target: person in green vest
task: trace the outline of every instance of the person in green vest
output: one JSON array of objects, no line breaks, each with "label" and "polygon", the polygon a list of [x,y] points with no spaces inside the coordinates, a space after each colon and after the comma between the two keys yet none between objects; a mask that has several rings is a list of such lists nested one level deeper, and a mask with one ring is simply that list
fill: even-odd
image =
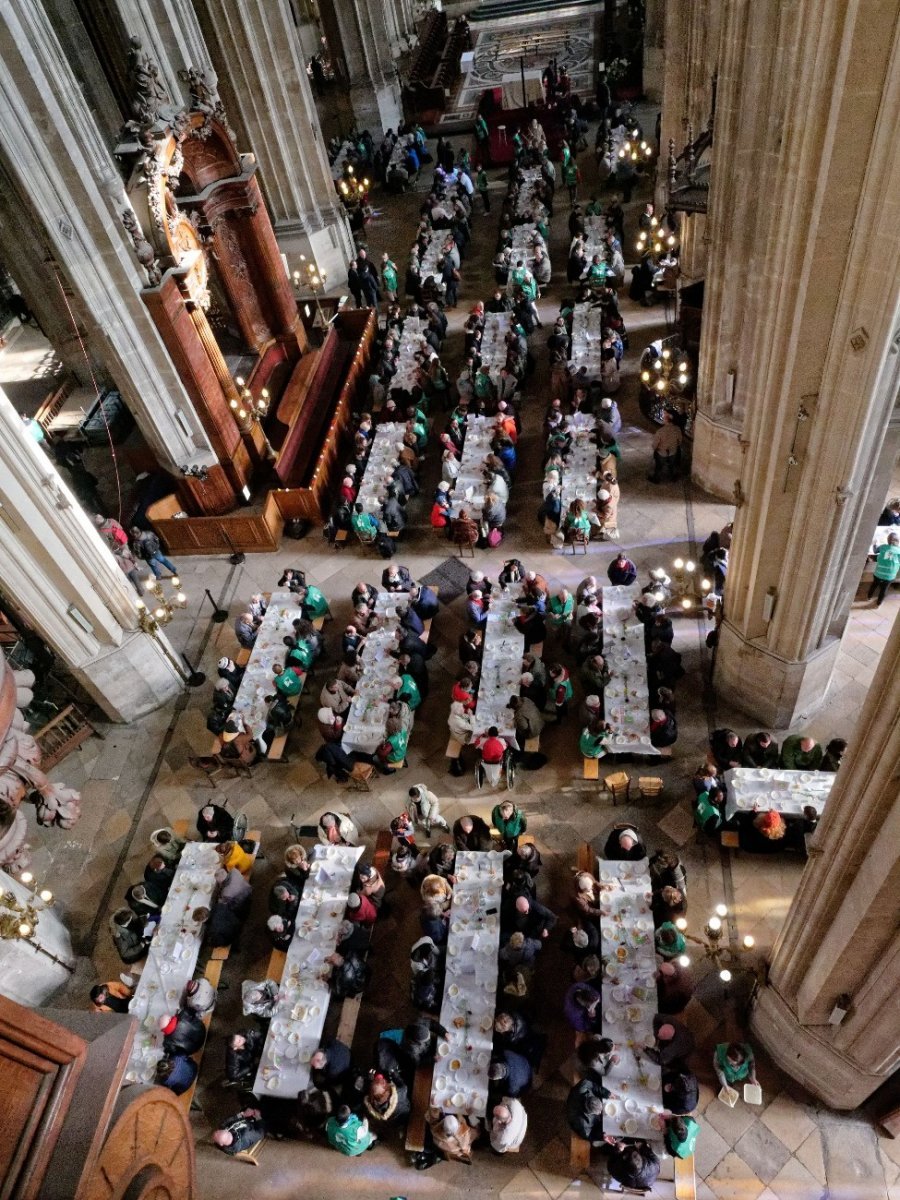
[{"label": "person in green vest", "polygon": [[570,206],[574,207],[577,197],[577,190],[579,179],[579,169],[576,160],[571,156],[568,161],[564,162],[562,171],[564,184],[569,188],[570,202]]},{"label": "person in green vest", "polygon": [[302,692],[303,686],[303,679],[292,669],[288,668],[276,677],[274,681],[277,692],[282,695],[288,697],[293,697],[298,695]]},{"label": "person in green vest", "polygon": [[508,799],[493,807],[491,819],[493,825],[499,832],[503,848],[515,851],[518,846],[518,839],[527,831],[527,818],[523,812]]},{"label": "person in green vest", "polygon": [[873,579],[866,596],[870,601],[877,592],[876,608],[883,603],[888,588],[895,580],[900,570],[900,538],[897,533],[891,532],[887,538],[887,542],[879,548],[873,572]]},{"label": "person in green vest", "polygon": [[406,673],[392,681],[395,689],[395,698],[405,702],[413,712],[420,706],[422,699],[418,686],[411,676]]},{"label": "person in green vest", "polygon": [[394,774],[394,769],[387,764],[395,763],[404,764],[408,747],[409,731],[402,728],[386,737],[377,749],[376,754],[380,764],[379,768],[383,774]]},{"label": "person in green vest", "polygon": [[483,115],[479,114],[476,117],[474,131],[480,160],[487,165],[491,165],[490,132],[489,127]]},{"label": "person in green vest", "polygon": [[297,595],[302,607],[304,617],[311,621],[319,617],[327,615],[329,611],[328,601],[322,592],[313,585],[308,585]]},{"label": "person in green vest", "polygon": [[368,1128],[368,1122],[352,1112],[348,1106],[341,1106],[334,1115],[328,1119],[325,1129],[327,1139],[331,1147],[348,1156],[357,1156],[370,1149],[376,1144],[377,1140]]},{"label": "person in green vest", "polygon": [[467,149],[464,147],[459,150],[457,158],[457,166],[460,171],[471,175],[471,158]]},{"label": "person in green vest", "polygon": [[690,1116],[674,1116],[667,1121],[665,1137],[665,1144],[670,1153],[675,1157],[685,1159],[692,1156],[699,1132],[699,1123]]},{"label": "person in green vest", "polygon": [[573,688],[568,669],[556,662],[548,671],[556,715],[556,723],[559,724],[567,712],[569,703],[573,696]]},{"label": "person in green vest", "polygon": [[295,643],[288,652],[286,661],[287,665],[293,668],[298,668],[305,673],[311,665],[314,659],[314,646],[306,640],[300,640]]},{"label": "person in green vest", "polygon": [[514,132],[512,140],[515,160],[517,163],[524,150],[524,141],[518,129]]},{"label": "person in green vest", "polygon": [[476,178],[476,188],[483,204],[485,213],[490,213],[491,209],[491,205],[489,193],[489,182],[487,174],[483,165],[479,167]]},{"label": "person in green vest", "polygon": [[572,620],[574,609],[574,596],[563,586],[558,593],[551,595],[548,607],[548,619],[551,628],[558,630],[568,628]]},{"label": "person in green vest", "polygon": [[377,522],[371,514],[365,512],[361,503],[356,503],[351,521],[352,527],[362,541],[373,542],[379,531]]},{"label": "person in green vest", "polygon": [[523,259],[518,259],[515,266],[511,271],[509,277],[509,282],[513,287],[524,288],[525,280],[528,272]]},{"label": "person in green vest", "polygon": [[488,368],[485,366],[480,366],[474,380],[474,391],[475,395],[478,399],[487,403],[493,400],[494,396],[494,385],[490,377]]},{"label": "person in green vest", "polygon": [[382,256],[381,269],[381,276],[383,288],[390,303],[396,302],[398,291],[398,277],[396,265],[385,252]]},{"label": "person in green vest", "polygon": [[587,270],[585,277],[587,283],[593,287],[600,287],[604,285],[607,277],[607,269],[606,264],[601,262],[599,255],[595,254]]},{"label": "person in green vest", "polygon": [[755,1060],[752,1048],[748,1043],[733,1043],[718,1044],[715,1048],[713,1066],[720,1085],[731,1087],[736,1083],[743,1082],[756,1084]]},{"label": "person in green vest", "polygon": [[665,960],[673,959],[683,954],[686,948],[686,941],[683,935],[672,922],[666,921],[658,926],[655,936],[655,945],[656,953]]},{"label": "person in green vest", "polygon": [[[694,820],[699,829],[708,834],[715,834],[721,829],[723,822],[722,810],[715,802],[712,794],[707,790],[703,790],[697,797],[694,807]],[[714,795],[721,796],[721,792],[717,791]]]},{"label": "person in green vest", "polygon": [[585,216],[601,216],[603,213],[603,207],[601,202],[596,197],[592,197],[590,202],[585,209]]},{"label": "person in green vest", "polygon": [[589,538],[591,529],[590,519],[583,500],[577,499],[572,501],[566,513],[564,521],[564,533],[570,541],[576,532]]},{"label": "person in green vest", "polygon": [[572,153],[567,141],[564,139],[561,144],[561,151],[560,149],[562,167],[564,172],[566,168],[572,159]]},{"label": "person in green vest", "polygon": [[545,243],[548,241],[550,233],[548,224],[543,217],[539,217],[535,223],[535,227],[537,231],[543,239]]},{"label": "person in green vest", "polygon": [[520,285],[525,295],[529,301],[533,303],[536,301],[538,292],[538,285],[531,271],[526,266]]},{"label": "person in green vest", "polygon": [[579,739],[579,749],[584,758],[599,759],[607,755],[606,742],[610,733],[610,725],[605,725],[594,724],[583,728]]}]

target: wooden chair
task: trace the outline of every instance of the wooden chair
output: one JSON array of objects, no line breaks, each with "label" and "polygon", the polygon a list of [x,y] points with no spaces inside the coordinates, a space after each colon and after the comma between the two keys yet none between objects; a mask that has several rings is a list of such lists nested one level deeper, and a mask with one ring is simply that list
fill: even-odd
[{"label": "wooden chair", "polygon": [[739,849],[739,833],[735,830],[726,830],[721,831],[721,844],[723,848],[735,851]]},{"label": "wooden chair", "polygon": [[246,1163],[253,1166],[259,1166],[258,1157],[266,1141],[265,1135],[263,1138],[247,1151],[242,1151],[237,1153],[232,1156],[234,1160]]},{"label": "wooden chair", "polygon": [[367,763],[359,762],[354,764],[353,770],[346,781],[345,786],[350,790],[366,792],[371,792],[370,781],[375,771],[374,765]]},{"label": "wooden chair", "polygon": [[663,780],[659,777],[639,777],[638,782],[638,787],[641,798],[650,799],[654,799],[659,797],[663,789]]},{"label": "wooden chair", "polygon": [[620,798],[627,802],[630,797],[630,790],[631,780],[627,772],[621,771],[605,777],[604,782],[605,787],[612,797],[614,807]]},{"label": "wooden chair", "polygon": [[458,554],[460,558],[468,557],[475,558],[475,548],[477,541],[477,536],[470,536],[468,537],[453,537],[453,543],[457,549]]},{"label": "wooden chair", "polygon": [[575,556],[579,547],[584,555],[588,554],[589,535],[580,530],[573,530],[570,538],[565,543],[566,547],[571,549],[573,556]]},{"label": "wooden chair", "polygon": [[583,842],[578,845],[576,856],[576,867],[579,872],[586,872],[592,875],[595,875],[595,856],[590,842]]},{"label": "wooden chair", "polygon": [[380,830],[377,836],[373,856],[373,865],[383,876],[389,866],[391,848],[392,842],[392,836],[389,830]]},{"label": "wooden chair", "polygon": [[226,778],[234,778],[238,776],[250,778],[252,774],[250,767],[244,764],[231,760],[223,760],[219,754],[211,755],[189,756],[189,764],[205,774],[211,788],[215,788],[219,777],[224,774]]}]

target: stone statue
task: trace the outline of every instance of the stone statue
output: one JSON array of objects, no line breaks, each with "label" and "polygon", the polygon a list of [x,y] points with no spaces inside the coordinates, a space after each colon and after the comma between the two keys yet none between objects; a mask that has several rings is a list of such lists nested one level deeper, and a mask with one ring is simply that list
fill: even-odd
[{"label": "stone statue", "polygon": [[200,112],[203,116],[203,122],[192,130],[192,136],[204,140],[210,136],[212,120],[218,121],[233,142],[235,136],[228,123],[224,106],[219,96],[215,76],[211,80],[205,70],[190,67],[179,72],[179,77],[187,83],[190,91],[190,106],[192,112]]},{"label": "stone statue", "polygon": [[21,808],[24,799],[36,804],[39,824],[71,828],[80,817],[80,796],[77,791],[64,785],[52,783],[40,769],[40,747],[27,730],[27,724],[21,710],[31,701],[34,676],[30,671],[12,671],[0,655],[0,866],[22,869],[28,865],[27,826]]},{"label": "stone statue", "polygon": [[162,277],[162,272],[151,243],[144,236],[133,210],[129,208],[122,211],[121,216],[122,223],[132,239],[137,259],[146,272],[150,286],[158,286]]},{"label": "stone statue", "polygon": [[155,124],[160,118],[161,105],[172,103],[159,77],[159,70],[156,64],[143,50],[141,39],[131,36],[127,60],[127,67],[133,122],[137,128]]}]

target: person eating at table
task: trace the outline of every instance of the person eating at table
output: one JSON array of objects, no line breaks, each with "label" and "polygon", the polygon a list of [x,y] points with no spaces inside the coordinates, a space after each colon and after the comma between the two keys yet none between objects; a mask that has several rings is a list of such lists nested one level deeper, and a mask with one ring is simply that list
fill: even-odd
[{"label": "person eating at table", "polygon": [[676,958],[685,953],[686,943],[684,936],[672,922],[666,920],[657,929],[655,935],[655,949],[658,956],[665,960]]},{"label": "person eating at table", "polygon": [[607,1135],[603,1139],[611,1148],[607,1156],[607,1169],[611,1177],[624,1187],[649,1190],[659,1177],[661,1167],[660,1160],[647,1142],[621,1141]]},{"label": "person eating at table", "polygon": [[639,861],[647,856],[646,849],[637,831],[631,826],[614,826],[608,837],[604,847],[603,858],[612,860]]},{"label": "person eating at table", "polygon": [[545,940],[556,925],[557,917],[551,910],[535,899],[520,894],[510,901],[505,900],[501,912],[501,941],[507,940],[514,932],[522,932],[526,938]]},{"label": "person eating at table", "polygon": [[779,746],[767,731],[760,731],[744,739],[742,759],[744,766],[750,768],[775,768],[779,767],[780,755]]},{"label": "person eating at table", "polygon": [[699,1103],[699,1084],[695,1074],[682,1066],[674,1066],[662,1073],[662,1095],[665,1108],[675,1115],[683,1116],[694,1111]]},{"label": "person eating at table", "polygon": [[676,1015],[684,1011],[693,995],[693,984],[689,967],[683,966],[676,960],[661,963],[657,971],[657,1007],[659,1012],[666,1015]]},{"label": "person eating at table", "polygon": [[672,1116],[666,1121],[665,1142],[667,1150],[676,1158],[687,1159],[693,1156],[700,1128],[698,1122],[690,1116]]},{"label": "person eating at table", "polygon": [[511,1097],[504,1097],[500,1103],[494,1106],[490,1116],[486,1120],[486,1128],[489,1135],[491,1148],[496,1154],[503,1154],[519,1150],[526,1136],[528,1121],[526,1110],[518,1099]]},{"label": "person eating at table", "polygon": [[472,1163],[471,1153],[473,1145],[480,1135],[480,1129],[466,1118],[453,1115],[444,1115],[438,1107],[430,1107],[426,1113],[426,1119],[435,1147],[445,1159],[468,1165]]},{"label": "person eating at table", "polygon": [[603,1102],[611,1094],[597,1078],[587,1077],[575,1083],[568,1093],[566,1101],[566,1117],[569,1128],[577,1135],[594,1146],[600,1146],[603,1140],[602,1125]]},{"label": "person eating at table", "polygon": [[820,765],[819,770],[826,772],[835,773],[838,769],[845,753],[847,749],[847,741],[841,738],[833,738],[827,745]]},{"label": "person eating at table", "polygon": [[494,1049],[488,1071],[489,1087],[489,1098],[495,1101],[505,1095],[517,1098],[530,1089],[533,1078],[533,1070],[527,1058],[521,1053],[509,1047]]},{"label": "person eating at table", "polygon": [[224,1121],[212,1134],[212,1142],[225,1153],[232,1156],[246,1152],[258,1143],[264,1140],[267,1130],[259,1108],[246,1108]]},{"label": "person eating at table", "polygon": [[581,1033],[594,1033],[599,1031],[601,1020],[600,1008],[601,998],[600,992],[585,982],[575,982],[567,991],[564,999],[563,1012],[566,1019],[572,1028]]},{"label": "person eating at table", "polygon": [[735,731],[727,728],[721,728],[713,731],[710,740],[710,749],[712,758],[720,772],[741,766],[743,747],[740,737]]},{"label": "person eating at table", "polygon": [[212,804],[206,804],[199,811],[197,816],[196,827],[202,841],[209,843],[215,843],[230,840],[233,832],[234,824],[233,818],[223,806]]},{"label": "person eating at table", "polygon": [[346,1156],[356,1156],[372,1148],[378,1140],[371,1132],[367,1121],[356,1114],[346,1105],[342,1105],[327,1121],[325,1127],[326,1137],[330,1146]]},{"label": "person eating at table", "polygon": [[785,739],[781,751],[781,766],[788,770],[803,771],[807,772],[820,770],[824,754],[822,746],[813,738],[807,735],[792,735]]},{"label": "person eating at table", "polygon": [[573,901],[574,910],[579,920],[598,921],[602,913],[596,902],[600,891],[599,883],[590,872],[580,871],[575,874]]},{"label": "person eating at table", "polygon": [[470,851],[488,851],[493,848],[493,844],[490,829],[485,820],[476,814],[469,814],[456,820],[453,825],[452,834],[457,850]]}]

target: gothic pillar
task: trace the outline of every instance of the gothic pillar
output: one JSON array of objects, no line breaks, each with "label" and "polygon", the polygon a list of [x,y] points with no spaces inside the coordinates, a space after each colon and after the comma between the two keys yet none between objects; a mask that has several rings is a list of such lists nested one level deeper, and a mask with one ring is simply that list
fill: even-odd
[{"label": "gothic pillar", "polygon": [[287,0],[198,0],[197,11],[219,74],[220,87],[241,143],[252,147],[260,169],[259,178],[268,203],[278,242],[294,270],[302,253],[334,280],[342,279],[354,247],[343,209],[337,199],[298,35]]},{"label": "gothic pillar", "polygon": [[643,87],[647,100],[653,104],[660,104],[663,97],[666,57],[666,21],[664,0],[645,0],[644,11],[643,78]]},{"label": "gothic pillar", "polygon": [[[751,278],[734,281],[746,291],[745,356],[738,366],[734,389],[746,414],[737,511],[716,663],[716,684],[721,694],[768,726],[785,727],[816,710],[824,698],[849,610],[852,577],[859,578],[871,529],[873,473],[884,456],[900,382],[900,234],[893,200],[900,188],[900,149],[894,132],[900,117],[899,17],[887,0],[868,0],[848,9],[836,0],[825,7],[810,0],[790,9],[801,24],[784,35],[803,50],[792,71],[782,69],[776,78],[791,81],[784,102],[795,118],[770,141],[778,169],[762,193],[772,196],[771,221]],[[771,57],[783,63],[779,46]]]},{"label": "gothic pillar", "polygon": [[4,35],[0,49],[0,120],[3,130],[0,160],[19,201],[42,232],[50,256],[44,272],[46,291],[72,292],[77,299],[74,307],[90,333],[90,346],[121,393],[160,464],[178,477],[181,465],[211,466],[215,460],[209,441],[138,293],[144,285],[132,242],[121,223],[121,213],[130,209],[119,173],[39,0],[10,0],[4,7]]},{"label": "gothic pillar", "polygon": [[[896,716],[900,700],[900,622],[895,622],[814,840],[810,857],[773,953],[767,985],[759,992],[750,1021],[755,1038],[781,1067],[832,1109],[851,1109],[861,1105],[900,1065],[900,1025],[897,1020],[897,983],[900,972],[900,728]],[[840,1007],[848,1011],[838,1025],[828,1023],[841,996]]]},{"label": "gothic pillar", "polygon": [[135,592],[86,513],[82,510],[47,456],[28,433],[7,396],[0,391],[0,588],[20,617],[55,650],[112,721],[133,721],[173,697],[184,684],[168,641],[142,633],[138,627]]},{"label": "gothic pillar", "polygon": [[396,130],[403,118],[399,82],[391,59],[389,35],[385,19],[383,0],[323,0],[320,10],[328,40],[349,90],[355,120],[359,130],[368,129],[376,139],[390,128]]}]

